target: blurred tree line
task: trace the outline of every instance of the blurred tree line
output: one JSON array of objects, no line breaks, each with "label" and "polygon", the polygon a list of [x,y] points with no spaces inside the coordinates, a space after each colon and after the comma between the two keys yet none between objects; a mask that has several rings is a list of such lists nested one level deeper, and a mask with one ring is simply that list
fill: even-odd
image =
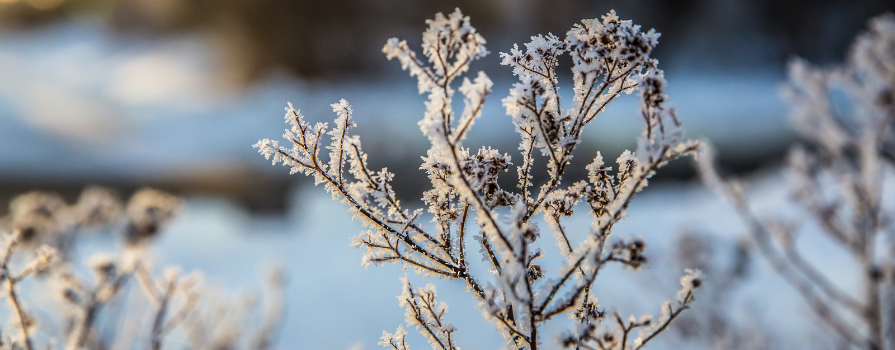
[{"label": "blurred tree line", "polygon": [[[523,42],[533,33],[552,32],[559,35],[567,31],[568,23],[597,16],[615,8],[621,15],[663,32],[661,50],[656,53],[666,67],[709,67],[725,70],[761,65],[781,68],[784,61],[795,54],[815,62],[829,62],[842,55],[849,41],[871,16],[895,9],[895,2],[888,0],[617,0],[598,1],[578,0],[444,0],[428,1],[406,0],[14,0],[0,0],[0,22],[7,28],[29,28],[72,17],[90,17],[103,21],[123,35],[175,35],[196,30],[210,33],[223,54],[221,58],[229,77],[241,82],[251,81],[274,67],[284,68],[300,76],[311,78],[335,78],[380,72],[384,62],[378,53],[386,38],[396,36],[415,39],[424,19],[439,11],[449,12],[455,7],[461,7],[486,37],[493,52],[505,50],[514,42]],[[497,64],[497,55],[491,55],[491,64]]]}]

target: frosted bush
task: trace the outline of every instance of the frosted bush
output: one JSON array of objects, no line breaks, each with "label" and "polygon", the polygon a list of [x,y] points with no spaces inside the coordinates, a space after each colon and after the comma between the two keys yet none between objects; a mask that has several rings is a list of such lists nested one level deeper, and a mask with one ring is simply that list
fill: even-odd
[{"label": "frosted bush", "polygon": [[[0,323],[0,350],[145,348],[162,349],[166,341],[175,341],[187,349],[233,349],[237,348],[268,349],[282,319],[283,277],[276,272],[270,280],[274,292],[270,297],[271,308],[260,327],[247,326],[255,306],[229,307],[227,298],[216,297],[215,288],[203,284],[200,272],[184,274],[174,267],[168,267],[157,277],[146,249],[180,210],[181,200],[167,193],[151,189],[138,190],[125,206],[112,191],[98,186],[84,189],[76,204],[68,205],[59,195],[43,192],[32,192],[15,197],[10,203],[10,214],[0,220],[0,298],[4,299],[9,320]],[[74,257],[78,241],[97,231],[120,232],[122,244],[117,251],[92,255],[85,263]],[[128,293],[134,283],[139,283],[143,295]]]},{"label": "frosted bush", "polygon": [[[643,241],[609,243],[612,227],[622,219],[634,195],[647,186],[648,180],[663,164],[697,150],[698,142],[683,139],[681,125],[667,102],[665,78],[651,55],[660,35],[618,18],[614,12],[577,24],[562,38],[551,34],[532,37],[532,41],[501,55],[503,65],[510,66],[519,79],[502,103],[521,137],[520,159],[514,163],[511,155],[489,147],[472,150],[462,144],[491,93],[493,84],[484,72],[464,77],[472,62],[487,55],[486,42],[459,10],[447,15],[437,14],[423,34],[423,60],[403,40],[389,39],[382,51],[417,79],[420,94],[428,94],[425,114],[418,124],[431,143],[420,168],[426,172],[433,187],[421,195],[428,208],[407,209],[395,197],[392,172],[370,168],[358,137],[352,134],[354,111],[345,99],[331,105],[337,116],[333,125],[309,122],[290,103],[286,109],[286,147],[266,138],[254,145],[264,157],[311,177],[342,203],[369,229],[352,238],[352,246],[366,249],[362,264],[400,263],[424,276],[463,281],[481,310],[514,349],[535,349],[545,344],[539,326],[562,314],[575,319],[575,328],[557,338],[563,346],[590,349],[639,349],[646,345],[690,304],[703,279],[698,271],[686,271],[678,298],[661,306],[661,316],[625,319],[616,312],[604,327],[605,312],[590,289],[604,265],[618,263],[636,270],[644,264]],[[584,131],[618,95],[638,92],[640,99],[639,113],[645,125],[634,152],[626,151],[616,160],[617,168],[606,165],[600,152],[587,167],[589,179],[566,185],[561,181]],[[462,342],[458,328],[446,322],[443,304],[435,300],[435,287],[414,288],[405,280],[401,303],[407,310],[407,326],[416,327],[436,349],[454,349]],[[589,211],[594,220],[586,240],[572,243],[560,220],[577,210]],[[562,54],[571,55],[574,90],[574,100],[561,104],[556,69]],[[542,229],[532,219],[542,214],[558,243],[558,251],[550,252],[533,247]],[[564,256],[563,268],[551,273],[540,267],[536,261],[548,253]],[[395,349],[407,349],[403,326],[393,334],[385,333],[380,344]],[[536,158],[544,159],[550,178],[533,192],[533,170]],[[477,250],[493,276],[473,276],[470,265]],[[497,177],[513,168],[518,178],[517,189],[502,188]],[[462,111],[453,110],[457,91],[464,102]],[[325,148],[328,158],[319,155]]]},{"label": "frosted bush", "polygon": [[[858,36],[844,66],[819,69],[800,59],[790,62],[789,80],[782,93],[790,103],[795,128],[809,145],[793,147],[788,158],[792,200],[804,211],[803,219],[761,217],[752,210],[742,184],[720,178],[712,163],[711,150],[699,158],[700,169],[707,183],[719,189],[731,201],[746,224],[760,251],[777,271],[797,290],[817,316],[844,344],[842,348],[895,349],[895,238],[892,233],[894,208],[891,199],[884,196],[884,187],[891,186],[895,159],[895,17],[891,13],[871,19],[869,31]],[[861,268],[856,272],[862,282],[863,295],[857,297],[848,291],[854,288],[836,283],[821,269],[808,262],[798,248],[798,239],[808,223],[816,224],[824,233],[852,256]]]}]

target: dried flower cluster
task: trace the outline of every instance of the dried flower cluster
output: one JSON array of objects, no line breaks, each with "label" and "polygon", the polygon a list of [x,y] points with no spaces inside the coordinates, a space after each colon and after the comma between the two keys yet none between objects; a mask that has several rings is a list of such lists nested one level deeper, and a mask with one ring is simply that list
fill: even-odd
[{"label": "dried flower cluster", "polygon": [[[282,317],[281,311],[283,279],[278,275],[271,279],[275,294],[272,298],[273,308],[250,344],[238,331],[246,329],[245,317],[232,313],[251,311],[227,306],[222,300],[215,302],[210,294],[213,290],[203,285],[199,273],[182,274],[177,268],[167,267],[161,277],[153,276],[151,262],[145,249],[179,211],[181,200],[169,194],[151,189],[137,191],[125,205],[112,191],[101,187],[92,187],[83,191],[77,203],[69,206],[58,194],[33,192],[18,196],[11,201],[9,216],[0,219],[0,232],[4,233],[0,248],[0,287],[7,302],[10,320],[0,324],[0,350],[60,349],[129,349],[143,342],[142,348],[161,349],[167,338],[181,339],[187,349],[229,349],[244,346],[254,349],[268,349]],[[75,257],[77,242],[86,235],[104,230],[122,232],[123,245],[118,252],[94,255],[83,265]],[[143,292],[141,296],[128,293],[135,278]],[[40,327],[38,315],[50,318],[42,320],[57,327]],[[152,321],[148,326],[140,321],[151,315]],[[120,324],[112,330],[99,324]],[[208,316],[209,309],[217,314]]]},{"label": "dried flower cluster", "polygon": [[[895,210],[893,203],[884,196],[884,186],[891,184],[895,159],[895,52],[895,17],[891,13],[870,20],[870,31],[858,36],[845,66],[826,69],[816,68],[801,60],[792,61],[789,68],[789,81],[783,93],[790,102],[796,129],[811,147],[794,147],[788,157],[788,169],[792,179],[792,199],[807,214],[800,220],[761,217],[751,209],[742,185],[719,177],[709,153],[700,157],[700,168],[706,181],[728,197],[746,223],[761,252],[779,273],[797,290],[820,319],[840,337],[846,348],[877,349],[895,349],[895,240],[892,233]],[[799,250],[797,239],[809,224],[819,226],[822,232],[850,253],[861,268],[857,273],[863,282],[864,295],[856,297],[844,286],[833,282],[825,272],[808,262]]]},{"label": "dried flower cluster", "polygon": [[[363,264],[401,263],[423,275],[463,281],[483,312],[514,349],[536,349],[545,343],[538,327],[563,313],[576,319],[576,329],[558,338],[563,346],[587,349],[639,349],[647,344],[690,304],[703,279],[698,271],[686,271],[677,299],[662,306],[662,316],[625,320],[616,313],[609,326],[601,327],[606,315],[590,289],[603,266],[616,262],[635,269],[644,264],[643,241],[609,243],[612,227],[622,219],[634,195],[643,189],[656,170],[668,162],[698,149],[698,142],[682,140],[681,124],[667,105],[666,81],[651,54],[660,35],[618,18],[614,12],[576,25],[563,37],[538,35],[522,49],[515,47],[500,56],[520,79],[502,101],[520,136],[521,161],[515,162],[519,189],[501,188],[497,177],[512,168],[511,155],[486,147],[474,151],[462,145],[494,86],[485,73],[463,78],[456,91],[453,83],[469,70],[471,62],[486,55],[485,41],[459,10],[448,15],[438,14],[428,24],[422,40],[424,61],[402,41],[390,39],[382,50],[388,59],[395,59],[417,80],[420,93],[428,94],[427,111],[418,126],[432,143],[421,164],[433,187],[422,195],[433,225],[425,228],[426,210],[404,208],[394,195],[392,172],[370,168],[358,137],[351,134],[353,109],[343,100],[331,106],[337,115],[333,128],[326,123],[310,124],[290,103],[286,110],[286,148],[267,138],[254,145],[263,156],[290,167],[292,172],[310,175],[370,229],[353,238],[353,246],[366,248]],[[646,125],[634,152],[626,151],[617,160],[617,169],[607,166],[599,152],[587,167],[589,179],[566,185],[561,180],[585,129],[618,95],[639,92],[641,117]],[[436,349],[456,349],[456,328],[444,320],[444,304],[436,302],[434,287],[415,289],[406,281],[400,303],[407,308],[407,325],[416,326]],[[550,274],[536,263],[546,252],[533,246],[541,231],[534,218],[541,213],[549,224],[565,262],[561,269]],[[594,218],[590,232],[582,242],[572,242],[560,222],[577,208],[588,211]],[[562,109],[556,71],[561,55],[570,54],[574,79],[574,99]],[[477,245],[494,278],[488,281],[470,271],[469,244]],[[551,178],[534,195],[532,174],[537,154],[542,155]],[[401,326],[395,334],[384,334],[381,345],[406,350],[405,332]],[[453,99],[459,90],[465,104],[461,113],[454,112]],[[329,151],[328,161],[319,155],[323,148]]]}]

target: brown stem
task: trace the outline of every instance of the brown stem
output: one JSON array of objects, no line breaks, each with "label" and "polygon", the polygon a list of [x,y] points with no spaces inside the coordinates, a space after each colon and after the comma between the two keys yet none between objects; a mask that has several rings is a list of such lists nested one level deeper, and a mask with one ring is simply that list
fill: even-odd
[{"label": "brown stem", "polygon": [[21,329],[24,345],[26,350],[33,350],[33,344],[28,332],[27,317],[24,312],[17,294],[15,290],[16,282],[10,277],[5,265],[4,268],[4,274],[8,290],[8,297],[17,317],[17,320]]}]

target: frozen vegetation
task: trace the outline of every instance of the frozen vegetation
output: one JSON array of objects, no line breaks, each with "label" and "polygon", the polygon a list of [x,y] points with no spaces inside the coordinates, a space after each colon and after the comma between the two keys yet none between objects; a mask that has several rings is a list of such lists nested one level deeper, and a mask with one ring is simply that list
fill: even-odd
[{"label": "frozen vegetation", "polygon": [[[675,299],[660,305],[660,316],[624,316],[618,311],[606,311],[590,290],[603,267],[616,263],[638,271],[646,261],[643,240],[609,238],[614,225],[623,219],[633,196],[647,186],[648,180],[663,164],[696,150],[700,143],[682,139],[682,129],[673,109],[666,107],[666,82],[656,60],[649,57],[660,35],[618,18],[614,13],[575,25],[562,40],[553,34],[534,36],[524,51],[515,46],[500,57],[519,79],[502,102],[521,139],[516,169],[518,191],[501,188],[497,176],[510,170],[511,156],[486,146],[474,152],[461,144],[480,113],[494,85],[483,71],[459,85],[464,107],[462,113],[454,113],[454,82],[467,72],[471,62],[488,54],[485,41],[459,9],[449,15],[437,14],[423,34],[423,61],[402,40],[390,39],[382,50],[388,59],[395,59],[418,81],[419,92],[428,94],[427,111],[418,125],[431,143],[420,168],[427,173],[433,188],[421,194],[432,219],[426,220],[424,209],[405,209],[397,199],[391,184],[395,176],[386,169],[370,170],[358,136],[351,135],[353,110],[345,99],[331,106],[337,115],[333,128],[322,122],[311,124],[290,104],[286,109],[286,121],[290,126],[284,137],[290,147],[281,147],[278,141],[263,139],[255,145],[265,157],[313,178],[369,229],[352,239],[352,245],[366,250],[362,264],[399,263],[425,277],[451,278],[464,284],[482,312],[513,349],[538,349],[552,336],[540,333],[541,326],[560,314],[575,319],[573,328],[553,337],[563,348],[641,349],[689,307],[703,281],[699,271],[686,270]],[[587,167],[588,179],[567,185],[561,180],[585,129],[617,96],[636,92],[640,98],[639,114],[645,124],[635,152],[625,151],[617,160],[617,169],[606,166],[599,152]],[[446,304],[437,300],[434,285],[415,289],[406,277],[399,304],[406,309],[406,323],[425,337],[434,349],[457,349],[463,334],[448,321]],[[589,233],[578,242],[571,241],[560,220],[572,215],[577,203],[586,203],[593,220]],[[561,56],[568,52],[573,61],[574,99],[562,109],[556,70]],[[401,325],[394,333],[384,332],[380,346],[407,350],[406,332]],[[554,249],[535,245],[543,227],[531,219],[542,214],[558,245]],[[536,160],[544,162],[550,178],[533,193],[532,170]],[[547,271],[537,261],[548,255],[562,255],[565,261],[556,272]],[[477,249],[491,276],[485,277],[473,272],[471,249]],[[326,160],[319,155],[322,149],[330,151]]]},{"label": "frozen vegetation", "polygon": [[[668,96],[680,96],[699,113],[769,109],[770,85],[745,78],[756,107],[724,97],[731,87],[709,89],[697,79],[685,78],[666,92],[665,76],[650,56],[659,36],[611,14],[575,25],[565,36],[540,35],[500,56],[518,78],[501,102],[486,103],[492,92],[503,89],[483,72],[469,73],[470,63],[489,53],[469,19],[458,12],[429,19],[420,56],[399,39],[389,40],[382,52],[409,72],[428,101],[421,108],[403,107],[417,98],[405,87],[371,92],[368,84],[349,85],[345,93],[357,106],[372,107],[378,114],[357,113],[344,99],[332,105],[335,123],[312,123],[289,104],[285,147],[266,139],[256,145],[263,154],[315,179],[326,191],[303,187],[288,196],[295,201],[286,219],[251,216],[227,201],[197,197],[184,199],[146,188],[122,202],[112,190],[91,186],[72,204],[54,193],[30,192],[11,199],[8,215],[0,219],[0,318],[0,349],[288,349],[371,348],[502,349],[506,348],[649,349],[895,349],[895,246],[893,236],[895,185],[895,16],[879,15],[856,41],[842,66],[820,67],[795,59],[783,92],[803,144],[791,150],[784,169],[769,169],[744,180],[734,180],[714,167],[711,150],[685,138]],[[231,118],[232,113],[259,113],[253,105],[311,89],[273,82],[225,113],[203,107],[185,114],[214,114],[216,131],[207,133],[210,117],[179,124],[183,139],[208,141],[205,149],[180,141],[147,151],[140,140],[157,138],[167,124],[154,124],[105,156],[76,164],[64,143],[22,142],[35,132],[32,128],[0,128],[0,159],[13,168],[47,152],[65,159],[33,167],[136,173],[165,164],[208,158],[226,148],[247,149],[233,138],[273,127],[268,120]],[[394,197],[407,175],[370,167],[384,158],[417,152],[432,188],[421,194],[423,208],[409,208]],[[697,185],[656,184],[640,193],[662,164],[696,150],[703,178],[720,197]],[[610,162],[599,153],[582,155],[587,138],[626,139],[637,122],[642,131],[633,150]],[[168,109],[165,98],[133,87],[122,108],[146,117]],[[736,136],[765,148],[755,134],[769,128],[784,134],[771,113],[753,113],[755,119]],[[371,138],[416,128],[405,115],[417,110],[424,115],[418,125],[429,145],[428,152],[407,140]],[[517,134],[518,149],[510,153],[464,146],[503,137],[500,130]],[[305,111],[317,119],[319,98],[337,98],[342,85],[298,96]],[[48,87],[19,89],[22,76],[4,64],[0,92],[25,95]],[[165,66],[158,59],[128,61],[115,74]],[[47,113],[38,126],[79,133]],[[577,183],[564,174],[572,167],[584,168],[588,176]],[[72,137],[101,149],[109,146],[89,140],[92,130]],[[16,50],[1,50],[0,62],[17,63]],[[79,93],[93,89],[93,83],[70,77]],[[258,274],[258,265],[273,261],[287,265]],[[542,184],[530,176],[539,167],[550,176]],[[571,82],[555,73],[570,61]],[[167,82],[191,91],[196,81]],[[721,122],[700,116],[698,127]],[[9,145],[34,144],[21,152]],[[363,153],[358,132],[372,154]]]},{"label": "frozen vegetation", "polygon": [[[0,285],[8,312],[0,330],[0,349],[125,349],[138,348],[161,349],[164,345],[200,349],[242,348],[265,349],[270,347],[281,322],[284,278],[281,271],[272,271],[270,275],[270,305],[261,321],[252,317],[258,306],[254,303],[230,303],[226,294],[203,282],[200,272],[183,273],[178,267],[155,268],[148,249],[182,206],[182,200],[151,188],[138,191],[125,204],[120,202],[115,193],[105,188],[92,187],[83,191],[77,202],[69,206],[58,194],[31,191],[10,201],[10,212],[0,223],[5,234],[0,249]],[[77,253],[93,235],[101,235],[105,231],[115,232],[117,246],[110,251],[93,253],[88,256]]]},{"label": "frozen vegetation", "polygon": [[[791,178],[790,193],[801,214],[795,218],[776,215],[759,215],[752,209],[748,194],[741,183],[721,178],[711,162],[711,156],[701,157],[700,168],[706,182],[728,197],[745,223],[759,251],[787,282],[799,292],[818,319],[836,335],[830,341],[837,341],[844,348],[895,349],[895,236],[893,232],[893,196],[883,188],[891,186],[895,161],[895,36],[895,17],[890,13],[870,20],[869,31],[857,37],[845,64],[839,67],[817,68],[802,60],[794,60],[789,67],[789,81],[782,92],[792,105],[792,118],[797,131],[807,141],[807,145],[794,147],[789,153],[787,170]],[[856,295],[846,286],[831,281],[828,272],[805,259],[800,246],[800,237],[821,233],[848,253],[848,259],[857,265],[853,273],[859,278],[860,292]]]}]

